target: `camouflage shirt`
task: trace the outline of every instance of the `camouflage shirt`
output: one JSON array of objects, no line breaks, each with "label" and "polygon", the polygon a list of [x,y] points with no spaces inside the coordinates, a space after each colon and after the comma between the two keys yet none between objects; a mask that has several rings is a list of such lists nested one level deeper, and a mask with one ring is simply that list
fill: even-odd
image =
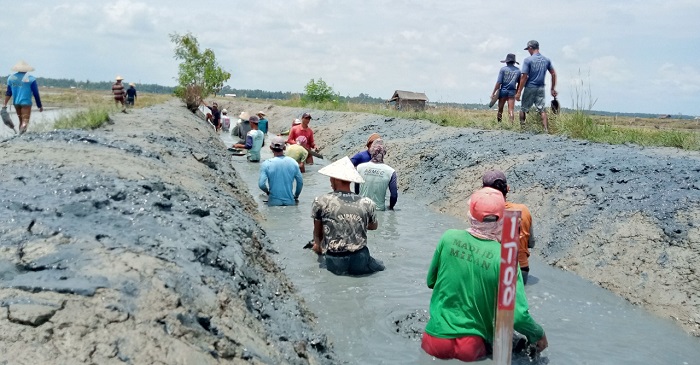
[{"label": "camouflage shirt", "polygon": [[324,238],[322,244],[323,254],[327,251],[340,253],[345,252],[354,252],[366,246],[367,242],[367,224],[377,222],[375,203],[371,199],[349,192],[342,192],[336,191],[315,198],[312,207],[312,218],[322,222]]}]

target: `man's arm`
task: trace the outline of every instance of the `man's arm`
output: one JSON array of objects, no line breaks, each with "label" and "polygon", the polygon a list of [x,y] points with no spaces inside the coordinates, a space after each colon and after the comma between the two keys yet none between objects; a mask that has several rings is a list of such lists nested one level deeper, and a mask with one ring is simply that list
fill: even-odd
[{"label": "man's arm", "polygon": [[308,140],[308,144],[309,148],[316,149],[317,149],[315,144],[313,130],[311,130],[310,137]]},{"label": "man's arm", "polygon": [[322,221],[318,219],[314,219],[314,231],[313,229],[314,244],[312,248],[313,251],[320,255],[322,252],[321,245],[324,238],[323,227]]},{"label": "man's arm", "polygon": [[555,98],[558,94],[556,90],[557,77],[556,72],[554,68],[551,68],[549,71],[551,75],[552,84],[551,89],[551,95]]},{"label": "man's arm", "polygon": [[[376,214],[376,204],[370,200],[371,203],[370,206],[369,218],[367,228],[369,230],[376,230],[378,227],[378,222]],[[369,198],[362,198],[364,199],[368,199],[369,201]]]},{"label": "man's arm", "polygon": [[40,97],[37,82],[33,81],[30,87],[38,108],[39,108],[40,112],[43,112],[43,108]]},{"label": "man's arm", "polygon": [[7,87],[7,91],[6,89],[4,104],[3,106],[6,107],[12,95],[12,93],[10,85],[8,83]]},{"label": "man's arm", "polygon": [[301,172],[299,168],[297,168],[295,176],[296,188],[294,196],[296,202],[297,201],[298,203],[298,199],[303,187],[303,178]]},{"label": "man's arm", "polygon": [[529,231],[528,244],[528,248],[533,248],[535,247],[536,241],[534,236],[533,227],[532,223],[531,223]]},{"label": "man's arm", "polygon": [[268,179],[267,170],[267,166],[269,166],[265,163],[261,166],[259,178],[258,185],[261,190],[268,195],[269,195],[270,192],[266,184]]},{"label": "man's arm", "polygon": [[398,198],[398,192],[397,175],[395,171],[394,171],[390,179],[389,186],[388,186],[390,193],[390,199],[389,210],[393,210]]},{"label": "man's arm", "polygon": [[441,254],[442,240],[438,244],[435,250],[428,272],[427,277],[427,286],[432,289],[434,286],[437,280],[438,269],[440,264],[440,258],[439,260]]},{"label": "man's arm", "polygon": [[515,98],[517,101],[521,101],[521,94],[524,87],[528,79],[528,74],[522,72],[516,93]]}]

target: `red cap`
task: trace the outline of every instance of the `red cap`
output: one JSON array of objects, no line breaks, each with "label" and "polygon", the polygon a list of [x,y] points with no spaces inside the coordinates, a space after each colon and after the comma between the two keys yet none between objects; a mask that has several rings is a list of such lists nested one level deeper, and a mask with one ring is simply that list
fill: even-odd
[{"label": "red cap", "polygon": [[486,187],[475,191],[472,195],[469,202],[469,207],[471,216],[480,222],[483,222],[485,217],[490,216],[497,216],[499,220],[503,217],[505,206],[505,200],[502,193],[495,189]]}]

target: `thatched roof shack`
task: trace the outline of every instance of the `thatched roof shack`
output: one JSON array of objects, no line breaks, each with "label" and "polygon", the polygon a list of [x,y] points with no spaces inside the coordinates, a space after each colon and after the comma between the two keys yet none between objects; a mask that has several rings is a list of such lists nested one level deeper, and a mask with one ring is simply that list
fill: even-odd
[{"label": "thatched roof shack", "polygon": [[398,110],[407,110],[411,109],[416,110],[425,110],[426,103],[429,99],[424,93],[412,92],[408,91],[396,90],[391,98],[386,102],[389,103],[393,102],[395,103],[394,107]]}]

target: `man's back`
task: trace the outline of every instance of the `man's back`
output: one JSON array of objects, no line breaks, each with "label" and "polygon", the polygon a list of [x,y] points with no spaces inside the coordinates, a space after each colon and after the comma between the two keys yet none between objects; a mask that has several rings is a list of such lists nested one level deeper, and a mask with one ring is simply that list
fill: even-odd
[{"label": "man's back", "polygon": [[545,84],[545,78],[547,71],[553,69],[553,67],[550,60],[542,55],[538,52],[526,58],[523,62],[523,66],[521,72],[528,75],[527,81],[525,87],[543,87]]},{"label": "man's back", "polygon": [[287,205],[295,205],[294,194],[292,190],[294,181],[296,180],[298,191],[303,184],[303,182],[297,162],[286,156],[280,156],[278,157],[273,157],[263,162],[260,170],[259,187],[264,188],[266,181],[270,190],[268,205],[272,206]]},{"label": "man's back", "polygon": [[256,161],[260,161],[260,151],[262,147],[264,140],[264,135],[262,131],[258,130],[250,130],[246,136],[252,138],[252,147],[248,151],[248,160],[256,162]]},{"label": "man's back", "polygon": [[[499,279],[500,259],[500,244],[496,241],[477,238],[464,230],[451,229],[444,233],[437,247],[428,272],[427,283],[433,290],[430,308],[430,319],[425,329],[428,334],[441,338],[455,338],[467,336],[479,336],[491,343],[494,337],[495,306]],[[533,343],[541,338],[544,333],[542,329],[529,315],[522,279],[519,276],[516,288],[515,329],[529,338]]]},{"label": "man's back", "polygon": [[371,200],[350,192],[336,191],[316,197],[312,205],[312,218],[321,221],[324,226],[324,240],[323,249],[338,253],[355,252],[366,246],[367,242],[367,227],[369,223],[376,222],[375,205]]},{"label": "man's back", "polygon": [[529,244],[531,235],[532,219],[530,212],[526,205],[522,204],[514,203],[506,201],[506,209],[521,211],[521,220],[519,241],[518,250],[518,261],[521,268],[525,267],[529,267],[529,258],[530,254],[529,249]]},{"label": "man's back", "polygon": [[297,144],[293,144],[286,147],[285,155],[293,159],[298,163],[304,162],[308,156],[308,152],[305,148]]},{"label": "man's back", "polygon": [[360,195],[368,197],[374,201],[377,206],[377,209],[382,211],[386,209],[386,192],[395,170],[388,165],[381,163],[367,162],[357,166],[358,173],[364,178],[365,182],[360,185]]}]

